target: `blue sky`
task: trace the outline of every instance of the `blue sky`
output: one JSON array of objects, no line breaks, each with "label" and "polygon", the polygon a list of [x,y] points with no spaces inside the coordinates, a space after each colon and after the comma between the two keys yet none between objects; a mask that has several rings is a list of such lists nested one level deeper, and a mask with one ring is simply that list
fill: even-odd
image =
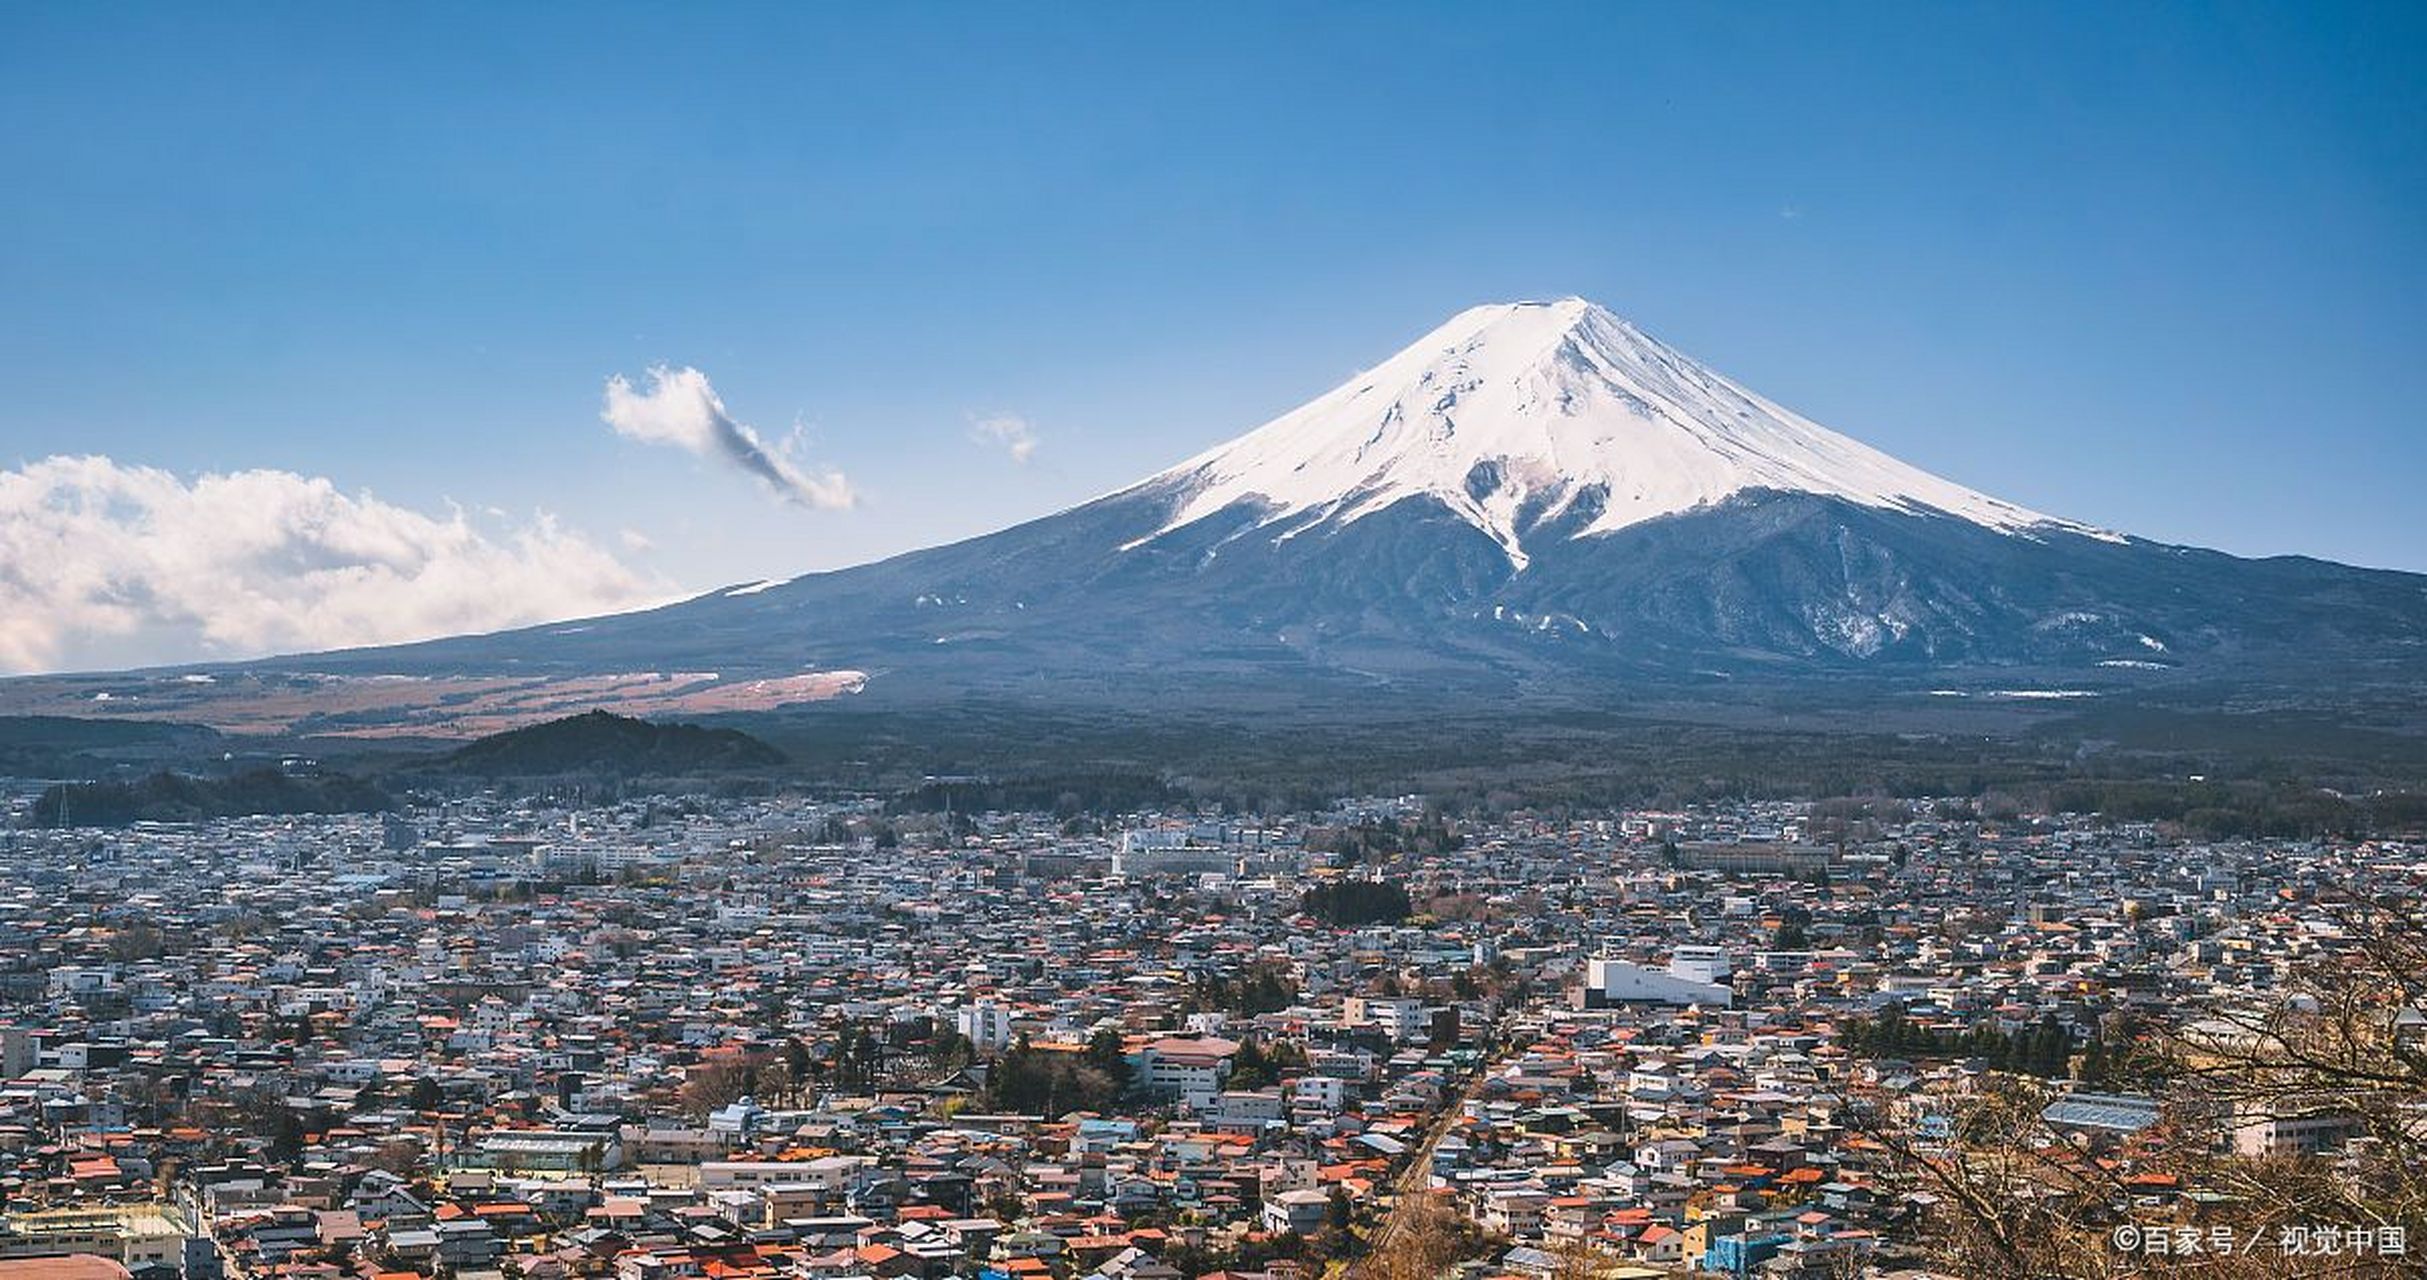
[{"label": "blue sky", "polygon": [[[1950,477],[2036,508],[2168,540],[2427,570],[2427,419],[2427,10],[2413,5],[1107,5],[14,6],[0,48],[1,467],[82,452],[178,474],[276,467],[405,507],[517,528],[541,510],[666,587],[693,588],[833,566],[982,531],[1111,489],[1283,411],[1477,301],[1584,294],[1799,412]],[[785,505],[735,469],[619,436],[599,420],[603,382],[664,361],[705,371],[733,417],[859,494],[850,511]],[[1024,466],[971,425],[999,414],[1022,419],[1037,443]]]}]

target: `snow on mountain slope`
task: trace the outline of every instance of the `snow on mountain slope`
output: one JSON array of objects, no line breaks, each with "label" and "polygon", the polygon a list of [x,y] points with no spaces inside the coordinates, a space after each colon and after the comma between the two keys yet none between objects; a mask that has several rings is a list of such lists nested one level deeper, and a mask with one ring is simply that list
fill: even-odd
[{"label": "snow on mountain slope", "polygon": [[551,705],[651,680],[695,713],[862,693],[892,710],[1015,702],[1159,717],[1174,709],[1315,708],[1346,718],[1436,706],[1499,725],[1513,699],[1614,711],[1731,702],[1758,708],[1842,706],[1865,723],[1932,688],[2011,704],[2021,692],[2223,688],[2344,705],[2361,690],[2410,716],[2427,686],[2427,578],[2294,557],[2254,560],[2106,534],[2038,514],[1917,470],[1758,398],[1586,302],[1478,307],[1324,398],[1160,475],[1047,517],[859,566],[736,585],[649,611],[396,647],[294,657],[199,671],[0,685],[23,708],[103,705],[239,727],[323,711],[295,689],[422,689],[396,706],[327,703],[330,727],[411,733],[463,711],[456,689],[545,690]]},{"label": "snow on mountain slope", "polygon": [[2057,529],[2109,539],[2116,535],[2035,512],[1937,477],[1796,415],[1676,352],[1594,303],[1573,299],[1480,306],[1467,310],[1370,371],[1278,419],[1134,486],[1179,496],[1168,522],[1138,545],[1245,501],[1264,507],[1263,525],[1285,539],[1308,528],[1352,522],[1411,497],[1430,496],[1490,536],[1522,571],[1530,530],[1566,515],[1573,537],[1604,534],[1758,489],[1828,494],[1870,507],[1942,512],[2010,535]]}]

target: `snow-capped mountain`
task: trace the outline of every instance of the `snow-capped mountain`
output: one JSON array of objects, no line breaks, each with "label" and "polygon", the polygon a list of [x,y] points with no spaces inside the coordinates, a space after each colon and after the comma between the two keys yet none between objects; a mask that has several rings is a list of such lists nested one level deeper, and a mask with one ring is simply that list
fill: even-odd
[{"label": "snow-capped mountain", "polygon": [[1591,537],[1701,508],[1751,490],[1808,493],[1890,510],[1945,513],[2000,532],[2100,532],[2040,514],[1929,474],[1775,405],[1687,358],[1597,305],[1572,299],[1479,306],[1461,313],[1385,362],[1296,410],[1141,483],[1139,491],[1173,490],[1183,495],[1160,534],[1207,519],[1245,501],[1265,506],[1261,528],[1292,532],[1355,521],[1414,497],[1436,501],[1495,540],[1519,571],[1527,565],[1526,534],[1543,524],[1561,525],[1569,538]]},{"label": "snow-capped mountain", "polygon": [[2252,560],[2138,540],[2032,511],[1915,468],[1773,404],[1586,301],[1485,305],[1460,314],[1362,375],[1251,432],[1098,500],[997,533],[841,571],[728,589],[654,611],[490,636],[260,664],[341,673],[693,671],[754,678],[814,671],[866,673],[865,697],[931,698],[994,690],[1138,706],[1137,695],[1293,698],[1312,688],[1527,690],[1588,702],[1720,681],[1877,678],[1900,688],[2130,689],[2194,678],[2287,685],[2427,684],[2427,578],[2292,558]]}]

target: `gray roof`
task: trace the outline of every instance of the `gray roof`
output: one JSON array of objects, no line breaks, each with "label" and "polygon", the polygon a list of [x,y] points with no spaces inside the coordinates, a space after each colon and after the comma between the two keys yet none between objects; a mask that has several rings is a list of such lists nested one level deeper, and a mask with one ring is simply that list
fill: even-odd
[{"label": "gray roof", "polygon": [[2157,1119],[2158,1105],[2155,1099],[2141,1096],[2077,1093],[2050,1103],[2042,1112],[2042,1120],[2054,1125],[2129,1133],[2149,1127]]}]

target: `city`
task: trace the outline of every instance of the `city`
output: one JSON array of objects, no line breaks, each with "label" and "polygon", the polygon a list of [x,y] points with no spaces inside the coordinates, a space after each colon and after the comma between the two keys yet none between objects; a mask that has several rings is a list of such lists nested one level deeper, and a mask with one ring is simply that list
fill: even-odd
[{"label": "city", "polygon": [[[2357,1180],[2398,1158],[2360,1095],[2214,1102],[2147,1090],[2131,1063],[2200,1018],[2282,1006],[2312,964],[2353,965],[2348,902],[2420,900],[2427,844],[2185,840],[2148,823],[1978,812],[1970,802],[1754,803],[1579,820],[1450,821],[1414,798],[1357,800],[1280,820],[1181,814],[891,814],[878,802],[642,800],[588,809],[486,796],[392,814],[12,831],[0,879],[6,1078],[0,1097],[0,1259],[90,1252],[143,1277],[1022,1277],[1312,1276],[1410,1266],[1475,1276],[1932,1275],[1926,1244],[1964,1227],[1926,1160],[2017,1100],[2046,1154],[2095,1161],[2122,1194],[2083,1211],[2149,1240],[2396,1265],[2409,1258],[2408,1221],[2293,1220],[2202,1160],[2308,1155]],[[2414,1057],[2427,1042],[2427,1004],[2409,1004],[2386,1029]],[[2393,1099],[2415,1142],[2427,1098]]]}]

